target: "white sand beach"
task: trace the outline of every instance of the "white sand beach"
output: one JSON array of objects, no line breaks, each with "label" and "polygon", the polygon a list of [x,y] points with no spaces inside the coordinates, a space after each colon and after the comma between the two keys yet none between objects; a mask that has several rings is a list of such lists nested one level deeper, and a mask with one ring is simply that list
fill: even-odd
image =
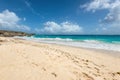
[{"label": "white sand beach", "polygon": [[113,56],[106,52],[107,53],[104,53],[94,50],[78,48],[67,46],[58,45],[52,44],[39,43],[25,40],[19,39],[10,38],[0,37],[0,80],[120,80],[120,58],[118,57]]}]

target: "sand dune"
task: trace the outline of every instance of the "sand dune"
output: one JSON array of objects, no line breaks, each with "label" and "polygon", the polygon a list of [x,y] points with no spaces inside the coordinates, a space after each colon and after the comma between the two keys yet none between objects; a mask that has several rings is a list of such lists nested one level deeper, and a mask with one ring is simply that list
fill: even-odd
[{"label": "sand dune", "polygon": [[114,56],[108,55],[109,53],[104,54],[98,51],[91,50],[78,48],[73,47],[65,46],[50,44],[38,43],[24,40],[18,39],[8,38],[0,37],[0,80],[120,80],[120,58]]}]

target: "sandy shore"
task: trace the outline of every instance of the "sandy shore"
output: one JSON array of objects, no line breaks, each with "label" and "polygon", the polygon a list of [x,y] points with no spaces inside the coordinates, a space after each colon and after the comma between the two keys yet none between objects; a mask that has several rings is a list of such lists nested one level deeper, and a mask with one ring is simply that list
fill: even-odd
[{"label": "sandy shore", "polygon": [[120,80],[120,58],[114,56],[108,55],[109,53],[104,54],[101,52],[92,50],[77,48],[73,47],[65,46],[50,44],[38,43],[24,40],[18,39],[8,38],[0,37],[0,80]]}]

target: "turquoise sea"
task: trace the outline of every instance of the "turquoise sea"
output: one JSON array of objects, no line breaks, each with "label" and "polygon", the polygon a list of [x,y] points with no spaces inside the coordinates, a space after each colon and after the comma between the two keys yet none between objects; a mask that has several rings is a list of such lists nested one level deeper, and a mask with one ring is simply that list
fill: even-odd
[{"label": "turquoise sea", "polygon": [[120,35],[36,35],[33,37],[37,38],[46,39],[51,39],[56,40],[57,38],[60,39],[67,40],[80,41],[84,41],[82,42],[87,41],[94,41],[101,42],[110,43],[117,44],[115,43],[120,44]]},{"label": "turquoise sea", "polygon": [[71,46],[80,47],[92,48],[99,49],[111,50],[116,51],[120,51],[120,35],[35,35],[31,37],[22,37],[25,39],[33,40],[39,42],[50,43],[59,44]]}]

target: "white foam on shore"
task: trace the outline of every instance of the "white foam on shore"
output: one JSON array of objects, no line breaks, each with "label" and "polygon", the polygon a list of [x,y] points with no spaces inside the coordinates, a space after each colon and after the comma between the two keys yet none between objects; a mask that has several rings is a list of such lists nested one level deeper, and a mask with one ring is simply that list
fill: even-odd
[{"label": "white foam on shore", "polygon": [[27,37],[18,37],[20,38],[28,40],[37,41],[38,42],[49,43],[60,44],[70,46],[79,47],[88,48],[99,49],[110,50],[115,51],[119,51],[120,53],[120,44],[105,43],[100,41],[94,40],[90,40],[76,41],[73,40],[68,38],[64,39],[60,38],[41,38]]}]

